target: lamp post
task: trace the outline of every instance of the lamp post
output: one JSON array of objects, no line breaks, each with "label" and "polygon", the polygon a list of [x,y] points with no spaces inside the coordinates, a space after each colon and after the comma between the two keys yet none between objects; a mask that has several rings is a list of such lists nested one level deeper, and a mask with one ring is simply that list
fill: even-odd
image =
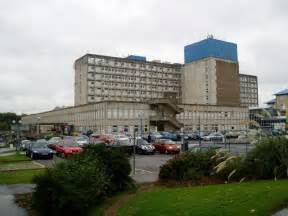
[{"label": "lamp post", "polygon": [[38,116],[36,119],[36,129],[38,137],[40,134],[40,126],[39,122],[41,119],[42,118]]},{"label": "lamp post", "polygon": [[142,138],[143,136],[143,122],[144,114],[142,111],[138,116],[138,117],[140,120],[140,134]]},{"label": "lamp post", "polygon": [[[15,146],[17,151],[20,145],[20,127],[22,123],[22,122],[20,119],[18,122],[15,120],[12,121],[13,125],[17,126],[16,127],[16,141]],[[15,129],[14,130],[15,132]]]}]

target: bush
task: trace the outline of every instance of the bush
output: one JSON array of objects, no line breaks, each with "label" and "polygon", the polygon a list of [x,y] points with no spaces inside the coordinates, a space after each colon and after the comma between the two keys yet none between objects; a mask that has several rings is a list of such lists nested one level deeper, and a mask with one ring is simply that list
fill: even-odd
[{"label": "bush", "polygon": [[214,149],[209,151],[201,152],[202,151],[194,152],[188,152],[175,157],[166,162],[165,164],[160,167],[159,178],[163,180],[165,179],[168,180],[168,179],[173,180],[196,180],[202,177],[203,176],[210,176],[213,170],[213,164],[211,158],[215,153]]},{"label": "bush", "polygon": [[248,173],[249,177],[259,179],[265,179],[278,178],[287,177],[287,172],[286,172],[288,165],[288,140],[283,137],[278,137],[274,138],[269,138],[264,140],[260,143],[252,150],[248,154],[245,161],[246,167],[251,167]]},{"label": "bush", "polygon": [[196,152],[197,153],[189,152],[183,154],[170,160],[160,168],[159,179],[183,180],[196,180],[204,176],[209,176],[213,175],[218,178],[226,181],[248,179],[274,179],[287,177],[288,173],[288,139],[281,137],[277,137],[275,138],[268,138],[264,140],[248,153],[246,157],[232,155],[226,152],[220,151]]},{"label": "bush", "polygon": [[275,179],[280,178],[287,177],[288,157],[288,140],[282,137],[272,138],[267,138],[260,143],[256,145],[256,147],[249,152],[245,158],[237,156],[232,156],[228,154],[219,156],[218,157],[218,165],[215,166],[216,172],[217,177],[228,180],[230,179],[239,180],[243,178],[248,179]]},{"label": "bush", "polygon": [[42,175],[34,177],[34,182],[36,185],[36,189],[33,195],[33,207],[42,215],[86,215],[89,209],[102,201],[106,197],[111,195],[119,191],[123,191],[132,188],[134,185],[133,181],[129,176],[131,170],[129,161],[124,153],[111,149],[107,149],[102,145],[94,145],[86,148],[79,154],[67,159],[65,162],[57,164],[54,168],[49,169]]}]

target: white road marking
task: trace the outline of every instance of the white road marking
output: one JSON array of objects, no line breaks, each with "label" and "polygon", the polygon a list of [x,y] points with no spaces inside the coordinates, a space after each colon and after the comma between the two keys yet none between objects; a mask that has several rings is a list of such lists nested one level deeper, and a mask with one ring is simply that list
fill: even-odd
[{"label": "white road marking", "polygon": [[134,170],[139,171],[140,171],[152,174],[153,172],[147,170],[141,169],[137,169],[137,168]]},{"label": "white road marking", "polygon": [[40,166],[41,168],[45,168],[45,165],[42,164],[35,161],[32,161],[32,163],[34,163],[36,165]]}]

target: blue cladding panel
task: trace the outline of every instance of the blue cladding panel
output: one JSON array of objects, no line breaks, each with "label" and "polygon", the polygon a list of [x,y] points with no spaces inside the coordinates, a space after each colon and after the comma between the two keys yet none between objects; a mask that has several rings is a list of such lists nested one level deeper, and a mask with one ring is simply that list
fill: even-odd
[{"label": "blue cladding panel", "polygon": [[223,41],[214,39],[213,38],[209,38],[199,42],[188,45],[184,47],[184,49],[185,63],[189,63],[198,60],[209,57],[213,57],[237,62],[238,61],[237,50],[237,44]]},{"label": "blue cladding panel", "polygon": [[142,56],[130,55],[126,58],[130,60],[141,61],[146,61],[146,57]]}]

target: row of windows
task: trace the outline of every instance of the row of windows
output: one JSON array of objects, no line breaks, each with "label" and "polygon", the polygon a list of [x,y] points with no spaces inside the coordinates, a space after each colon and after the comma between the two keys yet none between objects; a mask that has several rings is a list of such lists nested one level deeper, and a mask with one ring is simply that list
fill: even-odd
[{"label": "row of windows", "polygon": [[245,82],[257,83],[257,78],[247,77],[240,76],[240,81]]},{"label": "row of windows", "polygon": [[257,104],[258,102],[258,100],[256,99],[246,99],[242,98],[241,101],[241,103],[250,103]]},{"label": "row of windows", "polygon": [[154,65],[151,63],[137,62],[132,62],[118,61],[110,59],[100,58],[90,58],[92,57],[88,58],[88,64],[97,65],[113,66],[117,67],[130,68],[138,68],[152,70],[163,70],[169,72],[179,72],[180,70],[180,68],[172,68],[162,65]]},{"label": "row of windows", "polygon": [[196,120],[200,118],[200,120],[203,119],[221,119],[228,118],[245,119],[248,114],[241,112],[184,112],[176,115],[176,118],[181,120],[182,119],[196,119]]},{"label": "row of windows", "polygon": [[[129,73],[127,73],[121,70],[116,70],[109,68],[107,69],[107,73],[105,72],[105,74],[118,75],[128,76],[145,77],[152,77],[165,78],[169,78],[180,79],[182,75],[178,74],[164,73],[144,71],[137,71],[136,73],[136,70]],[[89,72],[93,74],[94,73],[99,73],[103,74],[104,72],[103,70],[96,70],[88,69],[88,73]],[[115,72],[115,73],[113,72],[114,70]]]},{"label": "row of windows", "polygon": [[[102,75],[101,78],[112,79],[117,79],[112,81],[119,81],[117,80],[122,81],[135,81],[146,82],[151,83],[151,82],[159,84],[168,84],[179,85],[179,81],[171,80],[173,81],[160,79],[146,78],[135,77],[123,76],[114,76],[106,75]],[[92,84],[94,84],[93,81]]]},{"label": "row of windows", "polygon": [[[180,88],[176,86],[164,85],[155,85],[141,84],[127,83],[123,83],[107,82],[103,82],[102,84],[95,86],[98,90],[99,89],[102,87],[111,87],[115,86],[116,88],[119,87],[125,88],[125,87],[129,88],[144,89],[149,89],[162,91],[160,90],[166,90],[171,89],[176,91],[180,90]],[[92,91],[95,89],[94,86],[89,86]]]}]

